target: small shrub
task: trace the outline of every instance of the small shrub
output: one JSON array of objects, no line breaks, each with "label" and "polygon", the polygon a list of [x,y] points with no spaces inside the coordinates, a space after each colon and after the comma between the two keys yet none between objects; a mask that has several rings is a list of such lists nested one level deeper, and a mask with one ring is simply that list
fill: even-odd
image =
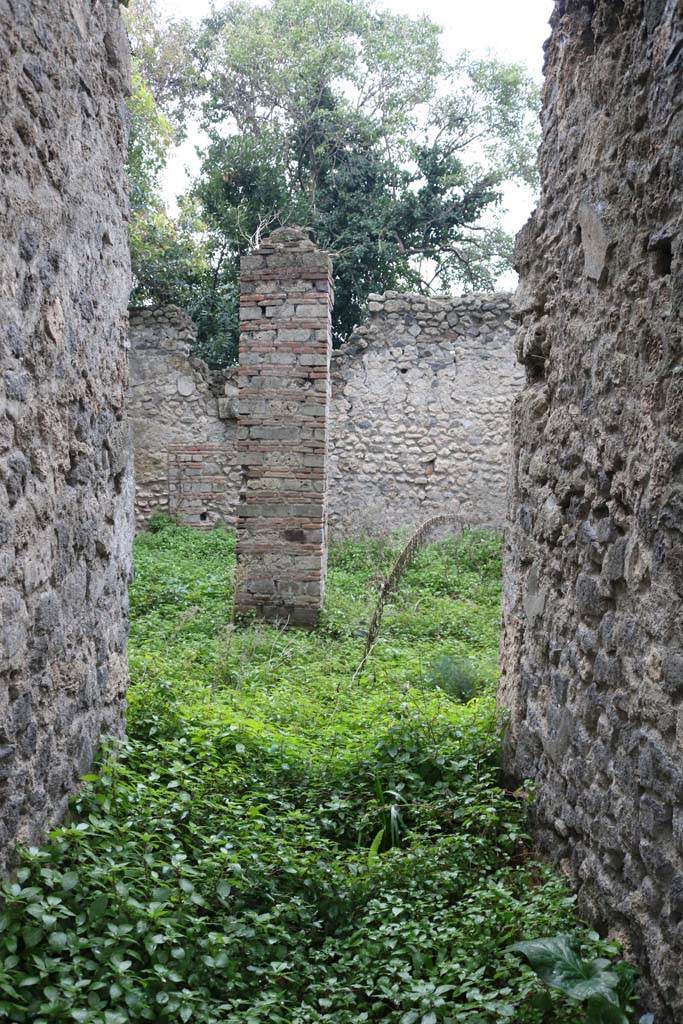
[{"label": "small shrub", "polygon": [[461,702],[467,702],[481,690],[480,675],[472,661],[467,658],[457,658],[446,655],[441,655],[433,661],[424,682],[429,687],[439,689],[452,699]]},{"label": "small shrub", "polygon": [[147,525],[148,532],[153,533],[157,533],[169,528],[176,526],[176,522],[171,516],[166,513],[158,511],[152,514],[149,519]]}]

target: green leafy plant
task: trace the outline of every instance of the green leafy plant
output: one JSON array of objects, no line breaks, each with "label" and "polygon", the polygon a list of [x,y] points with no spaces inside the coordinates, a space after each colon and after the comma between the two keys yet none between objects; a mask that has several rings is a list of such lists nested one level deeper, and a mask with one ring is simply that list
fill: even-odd
[{"label": "green leafy plant", "polygon": [[[576,951],[575,940],[570,936],[560,934],[552,937],[519,942],[512,944],[509,949],[526,957],[538,977],[549,987],[560,991],[573,1001],[585,1004],[585,1024],[631,1024],[633,1018],[623,1000],[623,990],[624,975],[630,973],[626,964],[617,964],[604,957],[585,959]],[[653,1018],[650,1014],[640,1018],[640,1024],[652,1024]]]},{"label": "green leafy plant", "polygon": [[378,636],[386,603],[399,586],[404,572],[410,564],[416,553],[434,530],[443,525],[449,525],[451,529],[460,529],[459,521],[455,515],[444,514],[431,517],[418,526],[398,555],[386,577],[382,580],[377,600],[368,628],[365,647],[364,658],[368,656]]},{"label": "green leafy plant", "polygon": [[456,658],[446,655],[441,655],[432,662],[425,681],[428,686],[438,688],[454,700],[465,702],[472,698],[481,687],[480,676],[475,665],[468,658]]},{"label": "green leafy plant", "polygon": [[585,959],[617,961],[617,951],[581,925],[565,883],[532,857],[526,834],[526,805],[501,787],[494,693],[486,686],[465,705],[419,682],[445,648],[470,661],[486,679],[495,663],[500,615],[500,540],[490,533],[451,538],[418,551],[389,602],[372,659],[352,684],[377,584],[400,552],[401,538],[345,543],[331,550],[325,612],[318,630],[283,632],[268,625],[234,625],[226,639],[235,570],[234,533],[222,529],[197,532],[164,521],[163,528],[136,537],[131,613],[128,737],[114,759],[105,751],[73,802],[68,820],[39,847],[22,851],[15,875],[0,887],[0,1019],[17,1024],[391,1024],[577,1024],[577,1003],[557,987],[538,993],[538,981],[526,965],[505,950],[528,935],[566,933]]},{"label": "green leafy plant", "polygon": [[175,526],[176,524],[174,519],[166,513],[158,511],[151,515],[147,523],[148,532],[155,533],[167,528]]},{"label": "green leafy plant", "polygon": [[369,864],[375,855],[382,847],[390,849],[401,845],[403,836],[406,831],[406,824],[400,807],[405,801],[403,795],[399,789],[385,790],[378,778],[374,778],[374,785],[377,803],[382,823],[380,828],[373,840],[368,857]]}]

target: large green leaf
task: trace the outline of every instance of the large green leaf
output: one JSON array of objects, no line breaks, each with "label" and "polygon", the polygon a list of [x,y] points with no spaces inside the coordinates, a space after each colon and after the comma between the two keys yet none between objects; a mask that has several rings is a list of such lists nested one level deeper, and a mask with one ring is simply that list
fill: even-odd
[{"label": "large green leaf", "polygon": [[547,984],[560,990],[576,1001],[598,1000],[616,1008],[616,1012],[608,1023],[628,1024],[627,1018],[618,1009],[619,1000],[615,990],[618,984],[618,974],[606,959],[583,960],[574,950],[567,935],[558,936],[516,943],[509,947],[511,951],[520,953],[526,957],[537,974]]}]

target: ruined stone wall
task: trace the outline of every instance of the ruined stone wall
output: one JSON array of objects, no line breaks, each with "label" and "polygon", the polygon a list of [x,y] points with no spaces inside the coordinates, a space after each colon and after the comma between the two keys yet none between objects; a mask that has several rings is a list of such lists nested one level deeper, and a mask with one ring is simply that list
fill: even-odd
[{"label": "ruined stone wall", "polygon": [[683,249],[681,209],[683,162],[683,5],[680,0],[557,1],[547,53],[541,158],[542,192],[539,207],[517,241],[522,325],[517,342],[528,383],[513,408],[513,454],[505,576],[502,702],[510,712],[508,764],[515,775],[535,779],[539,842],[575,879],[584,913],[622,936],[645,969],[663,1021],[683,1020],[683,334]]},{"label": "ruined stone wall", "polygon": [[237,398],[236,371],[223,375],[222,380],[212,376],[202,361],[191,357],[191,347],[196,334],[194,325],[185,312],[174,306],[130,309],[130,381],[128,411],[133,433],[135,457],[136,521],[138,528],[143,527],[153,512],[165,512],[182,523],[200,528],[210,528],[220,523],[234,525],[240,484],[240,468],[237,458]]},{"label": "ruined stone wall", "polygon": [[125,339],[129,273],[125,217],[125,96],[128,86],[128,49],[117,4],[107,0],[78,3],[67,0],[0,0],[0,499],[0,871],[7,867],[15,841],[36,842],[47,825],[60,818],[79,775],[88,768],[102,732],[120,733],[126,678],[126,587],[130,563],[132,480],[129,468],[129,440],[122,412],[126,382]]},{"label": "ruined stone wall", "polygon": [[280,228],[241,261],[239,407],[237,452],[243,473],[237,521],[235,612],[255,612],[262,618],[309,626],[315,624],[323,601],[327,556],[327,443],[330,394],[331,314],[333,302],[332,267],[328,253],[318,250],[300,228]]},{"label": "ruined stone wall", "polygon": [[330,431],[330,527],[337,535],[375,534],[400,527],[412,527],[430,516],[444,512],[457,512],[467,524],[501,527],[505,516],[505,492],[509,451],[509,418],[512,399],[522,384],[523,373],[515,358],[512,340],[515,324],[510,320],[511,298],[503,294],[437,298],[391,293],[371,297],[369,321],[333,356]]},{"label": "ruined stone wall", "polygon": [[[510,405],[525,376],[515,357],[512,339],[516,324],[510,320],[511,298],[502,294],[428,299],[422,296],[390,293],[371,297],[369,320],[340,350],[332,353],[328,504],[331,535],[379,534],[401,527],[409,527],[438,512],[457,511],[467,523],[501,527],[504,521]],[[178,309],[131,311],[131,413],[135,433],[137,521],[141,526],[155,509],[172,512],[185,524],[204,525],[234,521],[239,489],[240,469],[236,449],[235,373],[229,373],[224,384],[210,383],[188,358],[188,345],[194,336],[192,324]],[[214,475],[212,504],[191,512],[185,500],[173,503],[173,467],[179,458],[196,476],[183,490],[184,497],[200,484],[201,463],[206,457]]]}]

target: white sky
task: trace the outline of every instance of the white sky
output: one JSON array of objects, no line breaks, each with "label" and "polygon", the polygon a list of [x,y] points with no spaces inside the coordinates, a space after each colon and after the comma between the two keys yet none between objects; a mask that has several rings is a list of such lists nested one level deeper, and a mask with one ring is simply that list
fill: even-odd
[{"label": "white sky", "polygon": [[[453,56],[466,48],[478,57],[491,53],[504,60],[524,62],[539,82],[542,76],[543,44],[549,33],[548,23],[554,0],[422,0],[421,4],[412,0],[382,0],[382,6],[395,12],[414,16],[425,14],[443,27],[442,43],[447,56]],[[171,209],[175,207],[175,197],[186,189],[191,178],[200,167],[195,150],[200,138],[191,134],[189,139],[172,153],[162,181],[164,198]],[[505,192],[504,201],[506,208],[504,224],[508,231],[516,232],[523,226],[533,207],[533,198],[528,190],[512,185]],[[196,21],[208,12],[211,0],[159,0],[159,8],[171,17],[185,17]],[[498,283],[500,287],[514,287],[515,275],[508,275]]]}]

